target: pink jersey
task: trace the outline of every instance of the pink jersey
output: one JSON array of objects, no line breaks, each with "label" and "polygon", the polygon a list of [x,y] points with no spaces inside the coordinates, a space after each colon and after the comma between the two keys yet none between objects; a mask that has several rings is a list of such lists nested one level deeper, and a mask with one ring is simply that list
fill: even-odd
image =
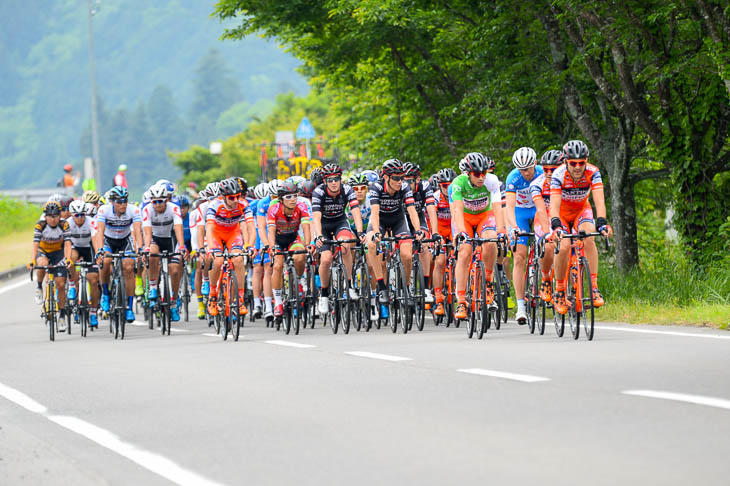
[{"label": "pink jersey", "polygon": [[292,214],[288,216],[284,213],[284,207],[281,202],[277,202],[269,207],[267,214],[267,226],[271,227],[275,227],[276,234],[283,235],[289,235],[296,234],[301,224],[310,224],[310,214],[306,204],[302,202],[298,202],[295,207]]}]

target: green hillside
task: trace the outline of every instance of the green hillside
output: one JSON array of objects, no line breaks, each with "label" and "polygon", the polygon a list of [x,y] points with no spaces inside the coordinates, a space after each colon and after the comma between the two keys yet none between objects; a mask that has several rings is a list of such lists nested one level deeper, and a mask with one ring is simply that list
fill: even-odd
[{"label": "green hillside", "polygon": [[[306,82],[295,71],[298,61],[271,42],[252,36],[240,42],[220,41],[219,37],[225,25],[210,16],[214,2],[119,0],[103,0],[94,18],[96,71],[101,110],[102,182],[107,181],[117,164],[123,162],[130,166],[130,178],[141,183],[171,168],[164,150],[180,150],[192,142],[206,144],[209,139],[228,136],[240,130],[254,117],[267,113],[277,93],[292,91],[300,95],[309,91]],[[90,155],[87,1],[81,0],[58,0],[54,2],[26,2],[7,0],[0,4],[0,76],[4,84],[0,94],[0,188],[53,185],[60,175],[60,168],[65,162],[77,165],[84,156]],[[207,76],[217,82],[229,82],[225,94],[211,92],[212,85]]]}]

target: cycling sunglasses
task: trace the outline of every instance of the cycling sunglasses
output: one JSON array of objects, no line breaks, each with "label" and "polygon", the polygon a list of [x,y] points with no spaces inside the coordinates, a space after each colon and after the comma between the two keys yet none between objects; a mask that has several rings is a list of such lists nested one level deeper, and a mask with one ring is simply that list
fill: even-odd
[{"label": "cycling sunglasses", "polygon": [[412,184],[416,182],[416,179],[414,178],[408,178],[404,179],[404,181],[409,184]]},{"label": "cycling sunglasses", "polygon": [[567,159],[568,164],[572,167],[581,167],[586,165],[587,161],[587,159]]},{"label": "cycling sunglasses", "polygon": [[485,171],[473,171],[470,173],[476,177],[481,177],[487,174],[487,172]]},{"label": "cycling sunglasses", "polygon": [[442,182],[441,184],[440,182],[440,187],[444,188],[448,188],[450,186],[451,182]]},{"label": "cycling sunglasses", "polygon": [[399,182],[403,180],[404,178],[403,176],[399,175],[393,175],[389,177],[394,181]]},{"label": "cycling sunglasses", "polygon": [[368,190],[369,188],[369,186],[367,185],[359,185],[357,186],[353,186],[353,189],[358,190]]},{"label": "cycling sunglasses", "polygon": [[329,177],[331,178],[327,178],[324,180],[328,183],[338,182],[341,181],[341,177]]},{"label": "cycling sunglasses", "polygon": [[79,218],[87,216],[84,214],[86,213],[76,213],[72,215],[74,216],[72,217]]},{"label": "cycling sunglasses", "polygon": [[163,204],[167,202],[165,199],[156,199],[151,201],[153,205],[154,204]]},{"label": "cycling sunglasses", "polygon": [[224,197],[228,200],[236,200],[238,199],[240,195],[238,194],[235,194],[231,195],[227,195]]},{"label": "cycling sunglasses", "polygon": [[121,204],[125,204],[129,201],[128,200],[127,198],[117,198],[115,201],[116,203]]},{"label": "cycling sunglasses", "polygon": [[290,200],[295,199],[297,198],[297,194],[293,194],[286,194],[282,196],[281,197],[282,200]]}]

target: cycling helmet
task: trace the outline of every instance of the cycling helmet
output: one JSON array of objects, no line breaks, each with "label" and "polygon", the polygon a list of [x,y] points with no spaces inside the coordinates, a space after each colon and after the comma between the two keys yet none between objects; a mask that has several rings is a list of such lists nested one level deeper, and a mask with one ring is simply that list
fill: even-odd
[{"label": "cycling helmet", "polygon": [[277,192],[277,196],[280,197],[287,194],[297,194],[297,186],[294,182],[290,181],[285,181],[279,185]]},{"label": "cycling helmet", "polygon": [[404,174],[404,165],[400,160],[396,159],[388,159],[383,163],[382,169],[383,175],[389,175],[387,176],[398,174]]},{"label": "cycling helmet", "polygon": [[[486,157],[481,153],[477,152],[473,152],[467,154],[462,160],[464,169],[463,167],[462,171],[469,172],[486,172],[487,166]],[[460,161],[460,168],[462,167],[462,163]]]},{"label": "cycling helmet", "polygon": [[56,193],[49,197],[48,202],[60,202],[64,196],[62,195],[64,194]]},{"label": "cycling helmet", "polygon": [[496,167],[496,163],[495,162],[490,156],[486,155],[485,156],[486,164],[486,168],[487,170],[491,170],[495,168]]},{"label": "cycling helmet", "polygon": [[248,184],[245,178],[239,177],[238,177],[234,179],[236,179],[239,185],[242,194],[246,194],[248,190]]},{"label": "cycling helmet", "polygon": [[311,197],[313,192],[317,185],[312,181],[306,180],[298,184],[298,188],[299,192],[301,192],[303,196],[307,197]]},{"label": "cycling helmet", "polygon": [[314,182],[317,186],[323,183],[322,169],[320,168],[314,168],[310,173],[310,180]]},{"label": "cycling helmet", "polygon": [[367,170],[363,171],[364,176],[365,175],[369,182],[374,182],[378,180],[379,176],[377,172],[373,170]]},{"label": "cycling helmet", "polygon": [[67,210],[69,206],[74,200],[75,199],[71,196],[62,196],[61,200],[59,202],[62,208],[62,210]]},{"label": "cycling helmet", "polygon": [[457,176],[456,172],[450,168],[446,168],[438,171],[436,175],[436,179],[438,183],[444,183],[448,182],[449,183],[453,181]]},{"label": "cycling helmet", "polygon": [[410,176],[419,177],[421,174],[421,169],[419,165],[414,163],[409,162],[405,162],[403,166],[404,170],[406,176]]},{"label": "cycling helmet", "polygon": [[220,183],[218,182],[212,182],[207,185],[205,189],[208,195],[207,197],[210,198],[214,198],[218,196],[219,195],[219,191]]},{"label": "cycling helmet", "polygon": [[63,170],[67,172],[71,172],[72,170],[72,165],[70,164],[66,164],[63,166]]},{"label": "cycling helmet", "polygon": [[43,207],[43,211],[45,215],[50,216],[60,215],[61,211],[61,207],[59,203],[55,201],[48,201]]},{"label": "cycling helmet", "polygon": [[354,175],[349,179],[349,185],[352,186],[369,185],[369,181],[365,174],[363,173],[359,173]]},{"label": "cycling helmet", "polygon": [[512,161],[514,165],[517,169],[527,169],[535,166],[536,162],[536,154],[533,148],[527,147],[522,147],[513,153]]},{"label": "cycling helmet", "polygon": [[72,214],[85,213],[85,209],[86,203],[80,200],[74,200],[69,206],[69,210]]},{"label": "cycling helmet", "polygon": [[258,199],[263,199],[269,194],[268,189],[268,184],[266,183],[259,183],[254,189],[254,196]]},{"label": "cycling helmet", "polygon": [[563,145],[563,152],[564,158],[569,159],[583,159],[588,158],[589,154],[589,149],[583,141],[579,140],[572,140]]},{"label": "cycling helmet", "polygon": [[554,167],[559,166],[562,162],[563,152],[559,150],[547,150],[542,156],[540,162],[542,166],[547,167]]},{"label": "cycling helmet", "polygon": [[279,188],[283,183],[283,181],[279,179],[273,179],[273,180],[269,182],[268,188],[270,196],[275,197],[278,193]]},{"label": "cycling helmet", "polygon": [[86,203],[95,204],[99,202],[100,196],[96,191],[95,191],[90,190],[83,193],[82,200]]},{"label": "cycling helmet", "polygon": [[233,195],[237,195],[241,193],[240,188],[238,182],[235,178],[228,178],[220,181],[219,190],[220,194],[226,196]]},{"label": "cycling helmet", "polygon": [[115,186],[109,191],[109,195],[108,199],[111,201],[118,199],[128,198],[128,191],[126,187],[120,186]]},{"label": "cycling helmet", "polygon": [[185,195],[183,195],[179,197],[179,204],[181,208],[184,207],[189,207],[191,206],[191,202],[189,197]]},{"label": "cycling helmet", "polygon": [[154,184],[157,185],[164,185],[170,195],[174,193],[175,189],[175,185],[171,182],[168,180],[164,179],[160,179]]},{"label": "cycling helmet", "polygon": [[306,180],[308,180],[306,178],[301,176],[296,175],[288,178],[287,180],[292,182],[296,185],[297,185]]},{"label": "cycling helmet", "polygon": [[321,172],[323,178],[334,176],[342,175],[342,170],[340,166],[333,163],[329,163],[324,165]]},{"label": "cycling helmet", "polygon": [[149,194],[151,200],[156,199],[166,198],[169,194],[167,187],[164,185],[154,185],[148,190]]},{"label": "cycling helmet", "polygon": [[89,216],[95,216],[97,213],[97,208],[94,204],[90,203],[85,203],[85,205],[84,212]]}]

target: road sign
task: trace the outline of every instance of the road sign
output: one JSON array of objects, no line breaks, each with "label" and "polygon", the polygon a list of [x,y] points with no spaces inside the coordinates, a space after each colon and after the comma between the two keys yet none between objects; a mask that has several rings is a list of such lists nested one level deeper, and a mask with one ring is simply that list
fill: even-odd
[{"label": "road sign", "polygon": [[303,117],[303,118],[299,125],[297,129],[296,134],[297,139],[310,139],[315,137],[315,131],[313,127],[307,118],[308,117]]}]

